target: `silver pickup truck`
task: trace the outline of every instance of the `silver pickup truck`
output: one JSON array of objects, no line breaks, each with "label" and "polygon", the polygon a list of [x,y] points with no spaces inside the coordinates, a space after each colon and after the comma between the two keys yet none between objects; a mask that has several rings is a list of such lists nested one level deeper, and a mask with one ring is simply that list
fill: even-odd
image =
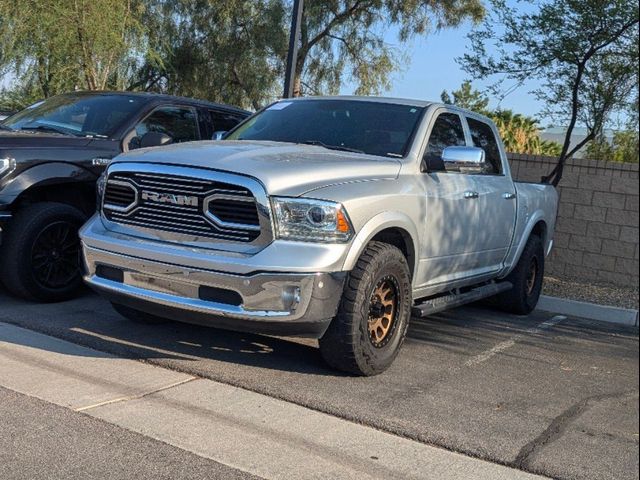
[{"label": "silver pickup truck", "polygon": [[223,141],[202,142],[139,150],[116,157],[98,183],[99,211],[81,230],[86,283],[110,300],[117,311],[133,321],[152,322],[169,319],[241,331],[318,338],[322,356],[333,367],[359,375],[375,375],[385,370],[394,360],[404,339],[411,315],[426,315],[487,297],[496,307],[524,315],[535,307],[541,290],[545,258],[552,246],[558,198],[553,186],[513,182],[505,152],[494,124],[483,116],[451,106],[420,101],[361,97],[324,97],[280,101],[265,108],[228,133]]}]

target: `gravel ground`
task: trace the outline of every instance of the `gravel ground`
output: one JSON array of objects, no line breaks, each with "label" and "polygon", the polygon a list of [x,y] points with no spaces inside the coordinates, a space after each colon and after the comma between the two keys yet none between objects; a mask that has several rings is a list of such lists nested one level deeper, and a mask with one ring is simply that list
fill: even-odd
[{"label": "gravel ground", "polygon": [[590,284],[567,280],[563,280],[553,277],[545,277],[543,292],[546,295],[599,304],[631,309],[639,309],[639,292],[638,288],[630,287],[621,287],[599,284]]}]

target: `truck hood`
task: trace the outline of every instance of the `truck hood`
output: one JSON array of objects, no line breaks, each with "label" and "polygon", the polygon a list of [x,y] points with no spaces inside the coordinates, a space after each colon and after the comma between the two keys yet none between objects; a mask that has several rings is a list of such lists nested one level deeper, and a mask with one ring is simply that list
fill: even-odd
[{"label": "truck hood", "polygon": [[11,149],[36,149],[45,148],[49,149],[54,148],[70,148],[81,147],[89,144],[93,140],[89,137],[78,137],[56,134],[45,132],[34,132],[10,131],[0,130],[0,150]]},{"label": "truck hood", "polygon": [[401,161],[376,156],[331,150],[322,147],[279,142],[261,141],[208,141],[184,143],[155,148],[137,150],[114,158],[114,162],[146,162],[212,169],[250,176],[260,180],[270,195],[299,196],[319,188],[343,183],[390,179],[397,178],[401,167]]}]

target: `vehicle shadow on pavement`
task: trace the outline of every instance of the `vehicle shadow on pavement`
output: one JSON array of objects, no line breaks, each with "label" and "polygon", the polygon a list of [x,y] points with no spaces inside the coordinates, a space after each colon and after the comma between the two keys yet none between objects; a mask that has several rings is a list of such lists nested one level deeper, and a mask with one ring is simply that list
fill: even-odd
[{"label": "vehicle shadow on pavement", "polygon": [[[215,361],[238,365],[296,373],[329,376],[351,376],[328,368],[321,357],[316,340],[289,337],[285,338],[236,332],[171,321],[156,326],[133,323],[117,314],[107,302],[89,293],[74,301],[45,305],[26,302],[4,296],[0,292],[0,320],[28,328],[92,348],[130,359],[182,361],[181,369],[191,362]],[[541,319],[500,314],[489,308],[473,306],[426,318],[412,318],[408,334],[408,343],[418,342],[453,354],[467,356],[469,352],[469,328],[473,329],[476,342],[491,344],[510,331],[516,334],[536,325]],[[556,330],[556,342],[561,342],[561,336],[586,335],[582,327],[565,324]],[[596,323],[590,329],[595,341],[615,342],[615,338],[597,335],[606,332],[612,327]],[[525,344],[538,342],[534,336],[519,340]],[[564,348],[573,348],[571,341]]]},{"label": "vehicle shadow on pavement", "polygon": [[0,321],[24,327],[122,357],[139,360],[151,360],[155,359],[196,361],[211,360],[263,368],[319,375],[341,376],[340,372],[333,371],[325,365],[318,350],[316,340],[308,339],[283,338],[245,333],[170,321],[155,325],[138,324],[125,319],[113,310],[109,304],[89,293],[74,301],[43,305],[6,297],[0,290]]}]

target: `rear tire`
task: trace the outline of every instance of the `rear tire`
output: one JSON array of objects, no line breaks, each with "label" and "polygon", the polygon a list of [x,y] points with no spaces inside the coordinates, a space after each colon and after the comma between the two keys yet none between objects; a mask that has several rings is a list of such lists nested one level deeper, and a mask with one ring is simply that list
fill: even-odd
[{"label": "rear tire", "polygon": [[353,271],[349,273],[339,308],[337,314],[319,343],[321,353],[325,361],[334,368],[357,375],[368,376],[380,374],[388,368],[397,356],[407,331],[411,308],[411,278],[406,259],[399,249],[391,245],[379,242],[371,242],[360,257]]},{"label": "rear tire", "polygon": [[168,323],[170,320],[160,317],[141,311],[113,302],[111,302],[112,307],[116,312],[130,321],[135,323],[144,324],[161,324]]},{"label": "rear tire", "polygon": [[27,299],[43,302],[53,302],[66,300],[75,296],[82,285],[80,251],[79,229],[86,220],[84,213],[69,205],[51,202],[43,202],[31,205],[19,211],[11,221],[3,238],[3,243],[0,249],[0,275],[7,290],[13,295]]},{"label": "rear tire", "polygon": [[531,235],[515,268],[505,279],[513,284],[513,288],[498,295],[490,300],[490,304],[504,311],[520,315],[527,315],[536,307],[542,288],[545,260],[543,243],[541,238],[536,235]]}]

